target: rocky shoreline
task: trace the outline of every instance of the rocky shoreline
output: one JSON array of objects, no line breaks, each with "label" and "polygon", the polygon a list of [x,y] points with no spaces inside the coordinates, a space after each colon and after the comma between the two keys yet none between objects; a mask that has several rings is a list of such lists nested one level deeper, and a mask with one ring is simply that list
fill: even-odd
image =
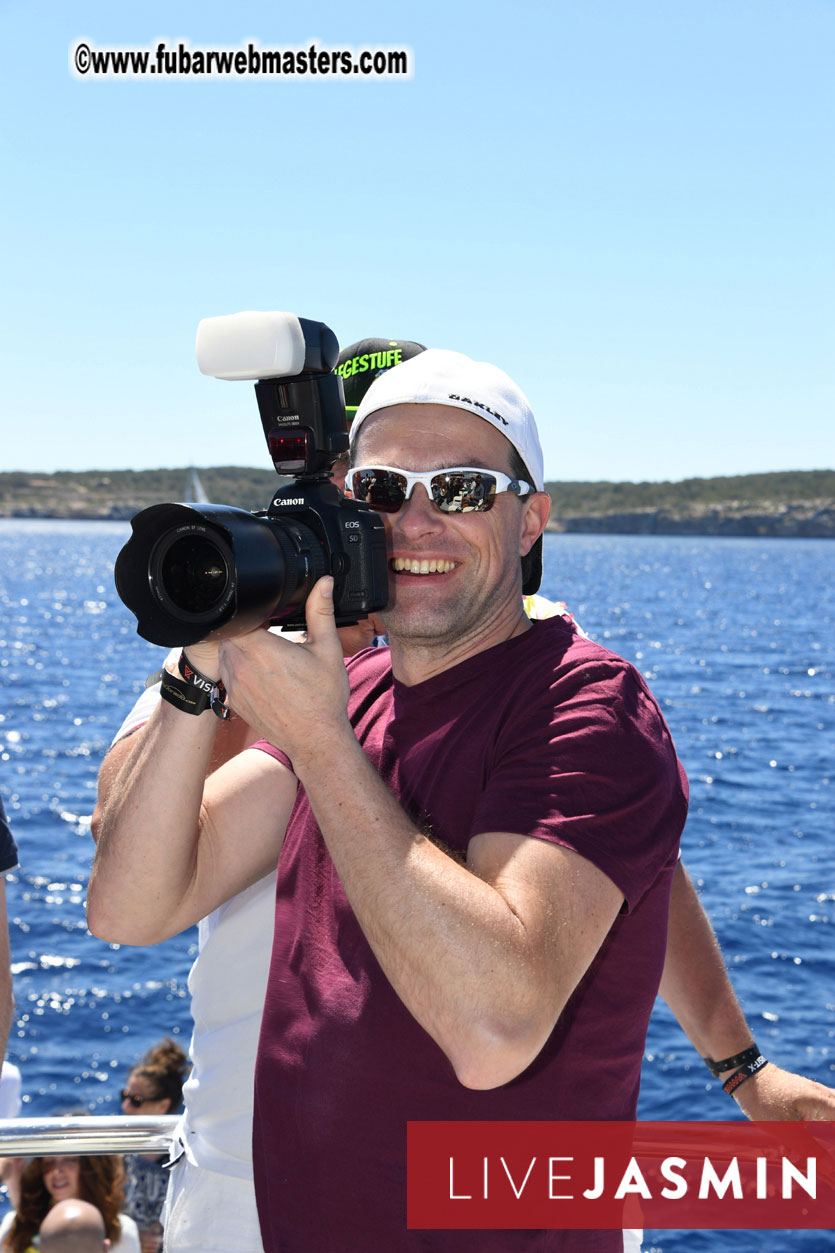
[{"label": "rocky shoreline", "polygon": [[565,514],[551,517],[547,531],[562,533],[747,537],[804,538],[835,538],[835,505],[831,502],[798,502],[778,505],[770,509],[756,508],[733,504],[681,511],[662,508],[588,514]]},{"label": "rocky shoreline", "polygon": [[[769,511],[747,511],[743,508],[712,508],[684,513],[661,508],[594,514],[567,514],[551,517],[546,528],[547,532],[565,534],[663,535],[738,537],[807,538],[835,538],[835,506],[823,504],[818,509],[814,505],[789,503]],[[129,521],[138,511],[138,507],[116,505],[94,508],[69,505],[46,509],[23,505],[0,508],[0,518],[100,521]]]},{"label": "rocky shoreline", "polygon": [[5,507],[0,504],[0,519],[76,520],[81,521],[128,521],[143,507],[111,505],[106,507],[74,506],[69,504],[65,506],[57,504],[48,508],[24,505]]},{"label": "rocky shoreline", "polygon": [[[835,538],[835,471],[798,471],[728,478],[683,480],[678,483],[546,483],[553,502],[548,530],[554,533],[804,538]],[[162,469],[154,471],[101,471],[44,473],[0,472],[0,518],[127,521],[141,509],[162,501],[183,500],[188,489],[186,469]],[[200,469],[202,484],[210,500],[254,510],[267,504],[278,482],[271,471],[229,467]]]}]

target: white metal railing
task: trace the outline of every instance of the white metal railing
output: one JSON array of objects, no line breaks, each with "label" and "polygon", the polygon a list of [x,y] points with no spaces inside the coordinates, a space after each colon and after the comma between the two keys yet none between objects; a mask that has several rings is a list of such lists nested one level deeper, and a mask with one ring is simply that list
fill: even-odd
[{"label": "white metal railing", "polygon": [[79,1116],[36,1119],[0,1119],[0,1157],[87,1155],[106,1153],[163,1152],[167,1150],[179,1120],[177,1116]]}]

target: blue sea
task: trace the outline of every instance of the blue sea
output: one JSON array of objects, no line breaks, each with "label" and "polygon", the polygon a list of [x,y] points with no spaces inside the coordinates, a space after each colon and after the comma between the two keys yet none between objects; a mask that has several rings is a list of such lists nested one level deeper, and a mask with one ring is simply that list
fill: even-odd
[{"label": "blue sea", "polygon": [[[660,701],[691,782],[691,809],[683,844],[685,862],[700,888],[758,1043],[773,1060],[825,1083],[835,1084],[835,860],[832,853],[835,752],[835,545],[828,541],[548,535],[542,593],[565,601],[590,635],[636,663]],[[129,534],[128,524],[0,520],[0,788],[20,849],[20,869],[8,878],[10,930],[17,1008],[8,1051],[24,1075],[24,1113],[34,1117],[72,1110],[119,1114],[118,1092],[134,1059],[166,1032],[187,1042],[190,1030],[186,978],[197,947],[194,931],[147,950],[101,943],[86,932],[83,900],[93,850],[89,830],[99,764],[119,723],[163,653],[135,635],[135,622],[114,593],[112,561]],[[647,1040],[639,1118],[721,1121],[737,1110],[710,1076],[666,1008],[659,1002]],[[835,1247],[831,1232],[650,1232],[644,1250],[801,1250],[805,1253]]]}]

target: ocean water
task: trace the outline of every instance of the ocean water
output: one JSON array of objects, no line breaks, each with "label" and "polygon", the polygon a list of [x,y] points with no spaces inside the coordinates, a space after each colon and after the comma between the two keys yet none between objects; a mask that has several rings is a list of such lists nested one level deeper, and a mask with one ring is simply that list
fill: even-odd
[{"label": "ocean water", "polygon": [[[821,1082],[835,1084],[835,860],[832,855],[835,748],[835,547],[828,541],[726,540],[674,537],[547,536],[543,594],[566,601],[589,634],[636,663],[660,701],[691,781],[691,809],[683,843],[684,860],[702,893],[756,1038],[766,1055]],[[189,1040],[187,978],[197,945],[194,931],[147,950],[104,944],[86,932],[83,898],[93,850],[89,832],[98,766],[120,721],[164,653],[141,640],[113,588],[112,561],[129,533],[128,524],[0,520],[0,788],[20,849],[20,868],[6,883],[17,1008],[8,1051],[23,1073],[26,1114],[39,1117],[67,1110],[119,1113],[118,1092],[132,1062],[165,1032]],[[667,1009],[659,1002],[647,1040],[639,1118],[709,1120],[733,1117],[736,1109],[710,1076]],[[831,1233],[647,1232],[645,1250],[817,1250],[835,1247]]]}]

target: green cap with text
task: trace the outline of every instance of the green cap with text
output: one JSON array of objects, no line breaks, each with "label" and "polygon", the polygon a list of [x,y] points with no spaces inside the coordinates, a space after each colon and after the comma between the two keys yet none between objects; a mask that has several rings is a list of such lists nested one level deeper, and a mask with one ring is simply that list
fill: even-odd
[{"label": "green cap with text", "polygon": [[370,385],[379,375],[425,350],[425,345],[412,341],[376,338],[366,338],[347,347],[340,352],[335,372],[342,377],[348,423],[352,422],[357,409]]}]

